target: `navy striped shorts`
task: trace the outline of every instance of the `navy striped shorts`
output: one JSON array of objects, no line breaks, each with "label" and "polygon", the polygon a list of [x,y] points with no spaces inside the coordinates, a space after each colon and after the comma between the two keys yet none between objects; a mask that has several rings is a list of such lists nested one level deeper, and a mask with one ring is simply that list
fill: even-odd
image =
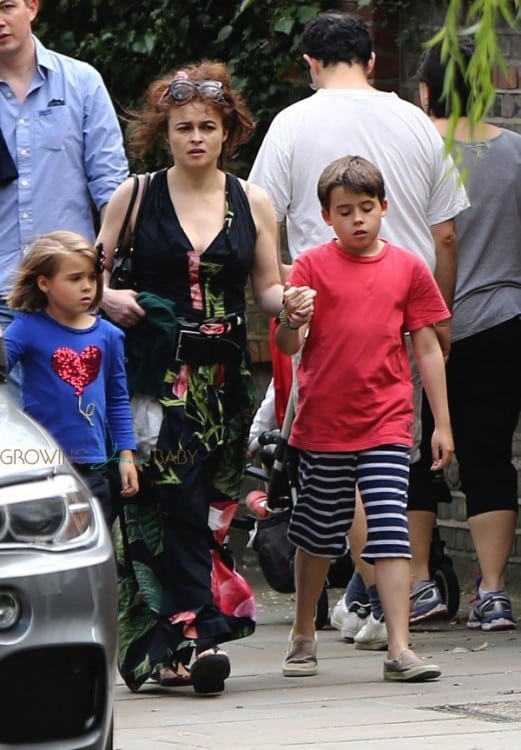
[{"label": "navy striped shorts", "polygon": [[358,484],[367,519],[367,540],[362,556],[368,563],[374,563],[376,559],[397,557],[411,559],[406,511],[410,455],[410,449],[402,445],[385,445],[371,449],[347,453],[318,453],[299,450],[299,488],[298,499],[292,513],[288,531],[290,541],[310,554],[323,557],[335,558],[344,555],[347,549],[346,535],[352,524],[355,508],[355,488]]}]

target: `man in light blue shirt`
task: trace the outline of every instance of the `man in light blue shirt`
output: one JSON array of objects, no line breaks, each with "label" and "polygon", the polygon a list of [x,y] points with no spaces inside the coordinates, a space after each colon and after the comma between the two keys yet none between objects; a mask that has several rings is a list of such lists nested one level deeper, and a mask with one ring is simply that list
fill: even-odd
[{"label": "man in light blue shirt", "polygon": [[117,116],[100,74],[88,64],[46,49],[32,34],[31,25],[38,12],[39,0],[0,0],[0,146],[4,142],[10,159],[2,159],[0,166],[0,327],[4,328],[13,315],[4,304],[22,255],[37,235],[59,229],[73,230],[92,240],[95,236],[93,209],[101,213],[115,189],[128,176],[128,166]]}]

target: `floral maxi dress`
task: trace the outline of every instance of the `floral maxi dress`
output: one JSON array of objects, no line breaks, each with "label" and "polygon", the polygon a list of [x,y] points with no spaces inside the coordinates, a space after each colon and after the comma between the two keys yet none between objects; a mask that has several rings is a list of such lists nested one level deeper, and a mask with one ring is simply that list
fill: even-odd
[{"label": "floral maxi dress", "polygon": [[[127,685],[134,691],[160,667],[189,662],[194,649],[202,649],[251,634],[255,627],[255,604],[247,583],[225,565],[218,549],[237,506],[242,481],[247,436],[255,401],[245,337],[240,362],[197,365],[176,360],[174,351],[158,398],[162,411],[161,428],[141,481],[139,494],[123,505],[114,533],[119,579],[119,669]],[[146,192],[134,239],[135,269],[138,290],[175,302],[175,314],[182,326],[218,325],[231,320],[244,326],[246,302],[245,289],[253,258],[256,231],[245,191],[237,178],[226,174],[226,214],[224,226],[202,255],[195,253],[178,220],[167,188],[167,171],[156,172]],[[222,598],[223,588],[216,585],[217,573],[230,576],[231,598]],[[237,597],[236,584],[244,590]]]}]

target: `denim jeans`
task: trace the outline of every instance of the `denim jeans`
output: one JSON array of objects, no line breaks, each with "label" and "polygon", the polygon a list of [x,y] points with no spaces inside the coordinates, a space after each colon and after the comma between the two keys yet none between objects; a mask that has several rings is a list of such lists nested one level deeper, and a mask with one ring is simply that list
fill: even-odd
[{"label": "denim jeans", "polygon": [[[22,401],[21,396],[22,373],[21,366],[17,363],[12,369],[8,376],[8,382],[7,386],[9,394],[16,405],[21,406]],[[5,298],[0,298],[0,330],[4,331],[13,319],[14,315],[14,311],[8,307]]]}]

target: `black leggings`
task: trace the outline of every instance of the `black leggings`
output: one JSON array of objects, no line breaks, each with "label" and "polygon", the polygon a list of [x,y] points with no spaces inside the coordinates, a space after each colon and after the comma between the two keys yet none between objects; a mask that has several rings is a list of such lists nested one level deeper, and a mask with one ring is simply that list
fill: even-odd
[{"label": "black leggings", "polygon": [[453,343],[447,367],[447,376],[452,425],[462,487],[466,496],[468,517],[496,510],[512,510],[517,512],[518,506],[517,472],[512,463],[512,445],[514,432],[519,421],[521,406],[521,315],[513,319],[457,342]]}]

